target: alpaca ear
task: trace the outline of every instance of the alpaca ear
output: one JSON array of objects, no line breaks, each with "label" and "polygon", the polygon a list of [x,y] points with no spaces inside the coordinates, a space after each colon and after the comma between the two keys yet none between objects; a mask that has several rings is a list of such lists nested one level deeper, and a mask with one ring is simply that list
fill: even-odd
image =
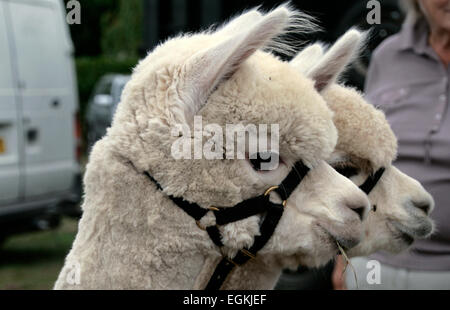
[{"label": "alpaca ear", "polygon": [[214,46],[198,52],[188,59],[184,65],[182,71],[184,72],[179,90],[182,108],[184,112],[186,122],[190,122],[194,116],[205,104],[207,99],[214,89],[218,86],[220,82],[228,78],[238,69],[241,64],[251,56],[254,52],[270,43],[272,39],[281,33],[288,24],[290,12],[286,7],[281,7],[264,16],[261,20],[246,29],[240,31]]},{"label": "alpaca ear", "polygon": [[301,51],[296,57],[291,60],[290,64],[300,72],[305,75],[308,75],[309,71],[318,63],[323,56],[324,50],[321,44],[315,42],[315,44],[308,46]]},{"label": "alpaca ear", "polygon": [[237,17],[232,20],[227,24],[216,32],[216,34],[225,35],[233,35],[239,32],[243,29],[247,28],[255,24],[263,18],[263,15],[259,12],[257,7]]},{"label": "alpaca ear", "polygon": [[355,29],[351,29],[344,34],[326,53],[317,64],[312,67],[308,72],[308,77],[315,81],[315,86],[318,91],[321,92],[326,89],[329,85],[335,83],[340,74],[344,71],[346,66],[357,56],[359,51],[363,45],[366,35],[363,33]]}]

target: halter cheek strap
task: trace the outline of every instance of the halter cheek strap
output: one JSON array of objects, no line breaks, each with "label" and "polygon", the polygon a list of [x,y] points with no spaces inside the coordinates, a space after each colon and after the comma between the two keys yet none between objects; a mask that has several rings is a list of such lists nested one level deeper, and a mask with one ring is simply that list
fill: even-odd
[{"label": "halter cheek strap", "polygon": [[359,188],[368,196],[377,184],[383,175],[385,171],[385,168],[380,168],[380,169],[375,172],[375,173],[370,175],[367,179]]},{"label": "halter cheek strap", "polygon": [[[216,268],[205,289],[210,290],[220,289],[227,277],[235,267],[241,266],[251,259],[255,258],[259,250],[263,248],[270,239],[274,232],[283,213],[287,200],[309,171],[310,169],[300,161],[296,163],[288,175],[280,185],[271,187],[262,195],[252,198],[243,201],[233,207],[216,207],[202,208],[198,204],[189,202],[180,197],[168,196],[176,205],[182,209],[195,220],[198,227],[207,232],[211,240],[222,250],[223,245],[221,235],[219,230],[219,226],[234,222],[259,214],[266,213],[263,221],[260,226],[260,235],[255,237],[253,245],[249,249],[241,248],[234,257],[230,258],[222,254],[223,258]],[[211,210],[216,218],[216,225],[204,227],[200,224],[200,220]],[[281,198],[283,202],[279,204],[270,201],[270,192],[276,192]],[[162,186],[147,172],[143,173],[156,185],[159,190],[163,190]]]}]

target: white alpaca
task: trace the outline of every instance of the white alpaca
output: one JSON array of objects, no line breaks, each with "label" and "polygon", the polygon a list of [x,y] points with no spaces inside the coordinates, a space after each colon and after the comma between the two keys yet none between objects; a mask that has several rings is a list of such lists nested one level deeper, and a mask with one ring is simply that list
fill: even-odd
[{"label": "white alpaca", "polygon": [[[331,165],[359,186],[367,180],[368,176],[383,167],[386,169],[381,178],[369,195],[373,208],[364,221],[364,238],[357,246],[345,252],[351,257],[366,255],[382,250],[398,253],[404,250],[417,238],[425,238],[430,235],[433,229],[433,224],[428,216],[434,205],[433,199],[418,182],[402,173],[391,164],[397,153],[397,141],[383,113],[365,101],[361,94],[355,90],[335,83],[322,92],[323,97],[334,112],[334,121],[340,135],[335,150],[328,160]],[[282,266],[296,268],[299,261],[305,261],[300,252],[288,257],[276,257],[260,259],[249,263],[246,269],[241,269],[233,274],[226,288],[249,288],[248,284],[239,280],[249,271],[260,275],[259,282],[274,287],[279,277]],[[336,57],[342,45],[349,44],[349,38],[355,30],[350,30],[337,41],[324,56],[321,44],[315,44],[306,48],[291,61],[291,65],[300,72],[312,78],[324,68],[324,60]],[[310,214],[315,211],[306,205],[298,207],[301,213]],[[250,285],[253,289],[263,287],[258,283]],[[274,269],[273,265],[280,266],[278,270]]]},{"label": "white alpaca", "polygon": [[[382,250],[398,253],[406,249],[417,238],[426,238],[433,232],[433,223],[428,216],[434,207],[434,202],[432,198],[417,181],[404,174],[392,165],[397,153],[397,141],[383,113],[364,100],[361,94],[355,90],[339,85],[332,85],[322,94],[328,105],[334,112],[334,122],[338,130],[339,135],[338,142],[331,158],[328,162],[334,167],[348,176],[355,184],[362,185],[369,175],[384,167],[385,171],[380,180],[369,195],[369,199],[373,207],[371,212],[364,222],[365,236],[363,242],[348,252],[349,256],[358,256],[367,255],[377,251]],[[291,62],[293,66],[310,77],[314,79],[314,70],[327,60],[327,53],[323,55],[323,47],[318,43],[306,48],[296,57]]]},{"label": "white alpaca", "polygon": [[[55,289],[204,289],[223,253],[231,255],[244,246],[250,246],[259,232],[260,215],[219,227],[224,245],[222,251],[215,246],[206,232],[200,229],[192,218],[170,200],[167,196],[181,197],[206,209],[212,206],[231,207],[244,200],[261,195],[270,186],[279,184],[289,172],[293,164],[301,160],[311,169],[289,198],[282,217],[272,237],[254,260],[235,270],[224,284],[223,288],[271,288],[285,258],[289,257],[298,264],[319,265],[331,259],[337,252],[336,241],[349,248],[359,242],[362,236],[361,213],[365,213],[369,206],[367,198],[354,184],[331,168],[323,159],[328,158],[335,147],[337,132],[332,120],[332,114],[318,91],[322,91],[345,66],[361,37],[355,32],[339,50],[339,57],[330,59],[328,68],[311,81],[298,73],[291,65],[260,49],[271,46],[283,49],[289,46],[275,42],[277,37],[286,33],[291,26],[304,32],[312,28],[307,19],[286,7],[281,7],[261,18],[254,10],[217,31],[174,38],[161,45],[139,63],[126,87],[112,125],[106,136],[94,146],[85,175],[85,196],[78,234],[55,285]],[[178,124],[190,126],[195,115],[201,115],[205,123],[228,124],[280,124],[280,157],[282,162],[276,170],[268,172],[255,171],[247,160],[174,160],[171,155],[171,145],[178,137],[171,136],[171,129]],[[213,226],[214,218],[211,210],[198,225]],[[162,187],[162,192],[143,173],[148,171]],[[300,213],[300,208],[314,210],[311,214]],[[79,281],[67,280],[75,273]]]}]

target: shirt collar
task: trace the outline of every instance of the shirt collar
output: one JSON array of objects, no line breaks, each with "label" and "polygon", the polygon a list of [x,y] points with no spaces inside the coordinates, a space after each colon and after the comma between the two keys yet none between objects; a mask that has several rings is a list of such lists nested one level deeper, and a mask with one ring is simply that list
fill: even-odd
[{"label": "shirt collar", "polygon": [[400,39],[401,41],[400,50],[404,51],[411,50],[420,55],[426,54],[432,56],[433,54],[430,47],[428,42],[429,28],[427,23],[425,19],[421,17],[416,23],[412,23],[404,24],[400,33]]}]

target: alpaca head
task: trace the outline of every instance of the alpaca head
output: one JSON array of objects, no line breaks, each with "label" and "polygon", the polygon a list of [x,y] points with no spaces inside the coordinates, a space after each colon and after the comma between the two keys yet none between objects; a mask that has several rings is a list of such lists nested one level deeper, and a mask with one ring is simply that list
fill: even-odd
[{"label": "alpaca head", "polygon": [[[324,98],[328,105],[334,112],[334,122],[338,130],[339,139],[334,152],[328,161],[337,171],[346,176],[359,186],[373,173],[384,166],[385,171],[380,180],[368,196],[373,208],[364,222],[364,241],[348,253],[353,256],[366,255],[379,250],[385,250],[397,253],[405,249],[417,238],[424,238],[430,235],[433,229],[433,223],[428,216],[432,209],[434,204],[432,197],[424,189],[419,182],[404,174],[392,165],[397,153],[397,141],[383,113],[364,100],[361,94],[354,90],[340,85],[334,84],[322,93]],[[328,53],[324,57],[322,45],[316,44],[305,49],[291,62],[295,67],[308,76],[312,76],[314,66],[319,66]]]},{"label": "alpaca head", "polygon": [[355,90],[336,85],[329,88],[324,97],[333,111],[337,111],[334,120],[340,134],[337,147],[330,162],[333,167],[351,179],[355,184],[360,185],[373,173],[384,166],[385,171],[380,180],[369,195],[369,199],[372,205],[372,209],[365,221],[365,237],[362,243],[350,251],[350,255],[357,256],[371,253],[378,250],[384,250],[397,253],[405,249],[413,243],[414,239],[428,237],[433,229],[433,224],[429,216],[434,204],[432,197],[417,181],[398,170],[392,163],[396,155],[397,146],[395,137],[383,113],[363,100],[362,96]]},{"label": "alpaca head", "polygon": [[[308,31],[314,28],[307,17],[284,5],[265,15],[253,10],[215,31],[175,37],[160,45],[139,63],[125,89],[111,128],[108,133],[118,141],[113,147],[140,171],[149,171],[164,189],[164,193],[183,198],[206,208],[212,206],[231,207],[242,201],[262,194],[268,187],[280,184],[296,162],[303,161],[311,170],[287,201],[284,215],[273,236],[274,241],[264,251],[282,253],[304,251],[306,263],[314,264],[316,257],[327,261],[337,252],[336,239],[345,247],[353,247],[362,237],[361,221],[369,206],[366,196],[350,181],[336,172],[323,160],[331,155],[337,140],[337,132],[332,120],[333,115],[320,94],[346,64],[354,48],[348,45],[337,48],[338,52],[312,80],[304,77],[288,63],[263,50],[269,47],[283,49],[290,47],[278,39],[292,28],[296,31]],[[217,133],[221,127],[224,133],[228,124],[245,126],[267,124],[270,129],[272,124],[278,125],[278,132],[270,130],[268,140],[276,133],[278,150],[270,149],[271,156],[279,156],[279,164],[273,170],[261,171],[258,159],[252,158],[251,148],[246,143],[244,151],[233,153],[227,146],[228,136]],[[220,227],[226,246],[238,248],[251,245],[254,236],[259,233],[259,216]],[[192,158],[173,158],[174,146],[186,146]],[[194,124],[198,116],[202,117],[203,136],[198,139],[198,128]],[[199,150],[214,150],[213,158],[207,159],[204,154],[195,152]],[[186,217],[186,229],[197,229],[190,218]]]}]

